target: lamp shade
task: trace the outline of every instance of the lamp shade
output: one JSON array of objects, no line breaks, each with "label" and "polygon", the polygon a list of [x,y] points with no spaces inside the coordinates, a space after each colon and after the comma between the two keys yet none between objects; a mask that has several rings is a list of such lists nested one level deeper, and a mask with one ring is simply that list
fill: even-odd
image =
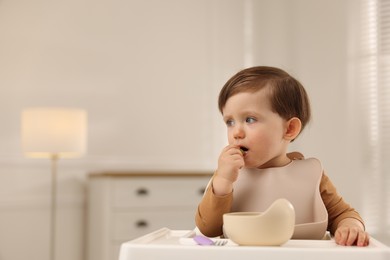
[{"label": "lamp shade", "polygon": [[26,156],[31,157],[43,157],[43,158],[55,156],[66,158],[67,157],[77,157],[83,155],[86,150],[87,128],[87,114],[85,110],[80,109],[58,108],[29,108],[22,111],[21,127],[22,143],[22,149]]}]

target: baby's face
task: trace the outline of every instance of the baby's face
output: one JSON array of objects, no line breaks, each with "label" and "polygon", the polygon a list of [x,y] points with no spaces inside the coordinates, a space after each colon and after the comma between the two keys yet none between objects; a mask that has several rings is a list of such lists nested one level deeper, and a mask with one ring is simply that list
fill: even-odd
[{"label": "baby's face", "polygon": [[223,117],[226,124],[229,144],[234,144],[241,148],[244,152],[245,167],[250,168],[263,168],[284,166],[290,161],[286,155],[287,147],[290,142],[283,137],[287,129],[287,121],[281,117],[276,113],[271,110],[271,105],[269,99],[269,93],[267,89],[263,89],[256,92],[242,92],[234,95],[228,99],[223,110]]}]

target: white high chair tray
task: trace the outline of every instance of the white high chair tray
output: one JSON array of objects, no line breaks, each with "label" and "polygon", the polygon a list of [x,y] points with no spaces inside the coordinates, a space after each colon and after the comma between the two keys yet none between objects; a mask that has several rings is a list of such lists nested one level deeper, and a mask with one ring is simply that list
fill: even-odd
[{"label": "white high chair tray", "polygon": [[235,259],[256,260],[260,259],[264,260],[268,259],[277,260],[287,259],[298,260],[305,259],[328,260],[343,260],[347,259],[360,260],[390,260],[390,248],[371,237],[369,247],[358,247],[354,246],[348,247],[338,245],[332,240],[290,240],[281,246],[274,247],[258,246],[240,246],[229,240],[225,246],[201,246],[194,243],[192,238],[196,232],[189,230],[171,230],[167,228],[163,228],[128,242],[122,243],[120,251],[119,260],[163,260],[184,259],[189,260],[212,259]]}]

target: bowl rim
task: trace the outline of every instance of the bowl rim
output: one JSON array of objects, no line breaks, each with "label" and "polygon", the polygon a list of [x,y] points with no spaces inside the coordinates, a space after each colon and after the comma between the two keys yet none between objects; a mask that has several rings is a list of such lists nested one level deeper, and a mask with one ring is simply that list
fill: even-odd
[{"label": "bowl rim", "polygon": [[230,212],[228,213],[224,213],[223,216],[232,217],[245,217],[243,218],[257,217],[263,215],[264,212]]}]

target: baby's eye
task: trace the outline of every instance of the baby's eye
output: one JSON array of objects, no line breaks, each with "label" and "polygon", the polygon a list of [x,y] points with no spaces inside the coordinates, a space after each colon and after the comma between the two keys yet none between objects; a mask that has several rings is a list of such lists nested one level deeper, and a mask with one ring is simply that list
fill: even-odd
[{"label": "baby's eye", "polygon": [[246,117],[246,123],[250,123],[249,124],[253,123],[257,121],[256,119],[252,117],[248,117],[247,119]]},{"label": "baby's eye", "polygon": [[226,125],[229,126],[233,126],[234,125],[234,121],[230,119],[228,120],[226,120]]}]

